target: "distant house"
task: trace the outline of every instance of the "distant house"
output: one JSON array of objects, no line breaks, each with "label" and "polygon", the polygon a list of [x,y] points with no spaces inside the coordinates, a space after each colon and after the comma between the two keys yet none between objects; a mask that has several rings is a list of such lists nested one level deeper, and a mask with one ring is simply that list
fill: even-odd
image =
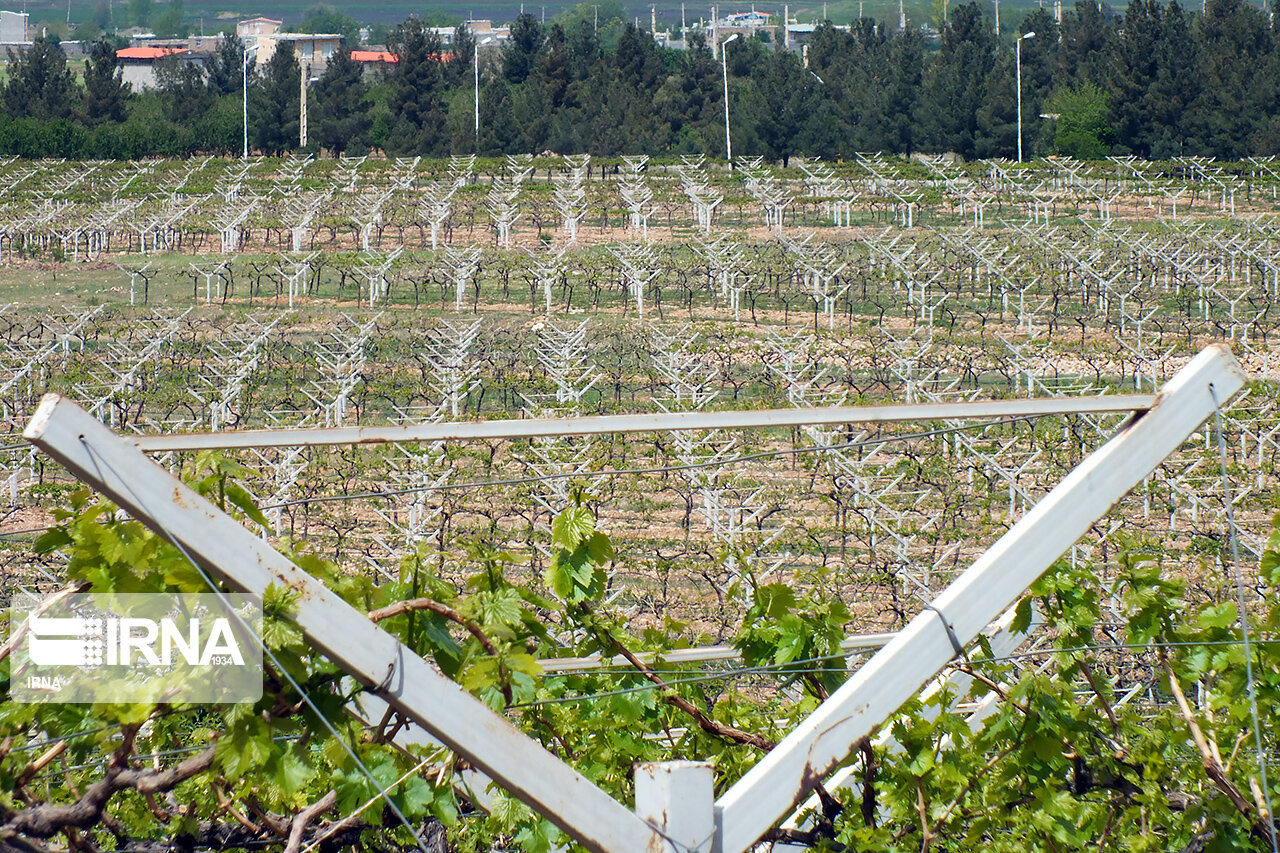
[{"label": "distant house", "polygon": [[284,21],[263,17],[257,17],[250,19],[242,20],[237,23],[236,33],[248,49],[258,49],[252,56],[252,61],[255,65],[263,63],[269,58],[269,54],[274,51],[274,41],[270,40],[279,30]]},{"label": "distant house", "polygon": [[156,62],[175,55],[182,61],[203,65],[204,56],[185,48],[144,46],[119,49],[116,53],[117,60],[122,69],[122,81],[130,84],[134,91],[139,91],[156,88],[158,83],[155,71]]},{"label": "distant house", "polygon": [[447,27],[430,27],[426,28],[427,32],[432,33],[439,37],[443,46],[452,46],[456,38],[456,27],[449,26]]},{"label": "distant house", "polygon": [[490,19],[475,19],[464,22],[467,28],[480,44],[485,44],[494,42],[501,43],[510,39],[510,27],[495,27]]},{"label": "distant house", "polygon": [[174,49],[189,50],[193,53],[208,56],[218,51],[224,37],[220,34],[207,36],[198,36],[194,35],[183,38],[169,38],[161,39],[148,36],[136,36],[133,40],[133,47],[167,48]]},{"label": "distant house", "polygon": [[761,27],[769,25],[769,21],[771,16],[767,13],[759,12],[753,10],[745,13],[731,14],[726,17],[722,25],[728,27]]},{"label": "distant house", "polygon": [[[353,60],[359,63],[364,67],[365,73],[375,73],[379,71],[385,71],[388,66],[399,62],[399,57],[394,53],[384,50],[352,50],[350,55]],[[431,58],[441,62],[448,62],[453,61],[457,58],[455,54],[450,53],[432,54]]]},{"label": "distant house", "polygon": [[20,46],[29,44],[31,41],[29,29],[29,15],[24,12],[0,11],[0,46]]},{"label": "distant house", "polygon": [[293,45],[295,53],[303,65],[309,65],[312,74],[318,75],[323,72],[329,60],[341,44],[344,36],[337,34],[286,33],[281,31],[282,21],[264,17],[257,17],[238,22],[236,32],[249,49],[257,51],[253,54],[253,63],[259,67],[268,63],[280,43],[288,42]]},{"label": "distant house", "polygon": [[241,39],[254,44],[258,38],[273,35],[278,32],[284,21],[261,17],[238,21],[236,32]]},{"label": "distant house", "polygon": [[259,64],[268,61],[279,44],[292,43],[295,54],[304,66],[309,66],[313,75],[318,75],[322,73],[333,55],[341,45],[344,36],[340,34],[277,33],[261,40],[258,60]]}]

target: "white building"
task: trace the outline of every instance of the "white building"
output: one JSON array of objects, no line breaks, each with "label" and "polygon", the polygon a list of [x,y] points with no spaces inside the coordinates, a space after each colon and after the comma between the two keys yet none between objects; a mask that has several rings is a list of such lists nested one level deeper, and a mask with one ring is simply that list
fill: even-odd
[{"label": "white building", "polygon": [[0,45],[8,46],[29,44],[31,40],[29,30],[29,15],[24,12],[0,11]]}]

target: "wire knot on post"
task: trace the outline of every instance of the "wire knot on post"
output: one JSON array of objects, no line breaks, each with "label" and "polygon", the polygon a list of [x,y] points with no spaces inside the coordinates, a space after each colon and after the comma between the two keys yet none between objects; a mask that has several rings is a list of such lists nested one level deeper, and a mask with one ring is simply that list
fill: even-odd
[{"label": "wire knot on post", "polygon": [[965,658],[964,648],[947,617],[942,612],[931,603],[925,603],[923,608],[937,614],[946,632],[955,653],[953,659]]}]

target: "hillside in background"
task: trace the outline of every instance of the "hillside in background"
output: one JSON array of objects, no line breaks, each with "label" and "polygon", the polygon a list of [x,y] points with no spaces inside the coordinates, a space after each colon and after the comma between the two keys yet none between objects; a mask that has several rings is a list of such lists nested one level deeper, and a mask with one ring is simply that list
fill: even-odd
[{"label": "hillside in background", "polygon": [[[404,0],[389,0],[375,4],[343,0],[323,4],[367,24],[394,24],[414,14],[424,18],[489,19],[499,22],[513,20],[523,8],[548,20],[578,5],[572,2],[522,3],[509,0],[446,0],[429,4]],[[202,24],[206,32],[214,32],[237,18],[261,15],[283,19],[287,25],[302,21],[308,11],[318,5],[314,0],[262,0],[233,5],[217,0],[186,0],[183,4],[184,16],[198,33]],[[826,14],[836,24],[848,24],[861,14],[889,24],[896,21],[898,14],[897,0],[841,0],[827,4],[807,2],[790,4],[791,14],[800,21],[819,20]],[[69,15],[72,24],[91,18],[98,3],[74,0],[69,4],[51,0],[23,4],[34,22],[65,23]],[[654,3],[623,0],[626,16],[647,25],[654,7],[660,23],[676,25],[681,20],[682,4],[673,0],[658,0]],[[1002,29],[1011,29],[1036,6],[1036,2],[1001,3]],[[936,14],[932,0],[906,0],[907,17],[918,23],[931,22]],[[688,24],[710,16],[711,4],[685,3],[683,9]],[[753,3],[718,3],[720,14],[751,10]],[[785,4],[756,3],[753,8],[781,15]],[[112,4],[117,18],[126,13],[127,0]],[[989,0],[979,5],[994,18],[994,4]],[[157,13],[169,4],[161,2],[155,4]]]}]

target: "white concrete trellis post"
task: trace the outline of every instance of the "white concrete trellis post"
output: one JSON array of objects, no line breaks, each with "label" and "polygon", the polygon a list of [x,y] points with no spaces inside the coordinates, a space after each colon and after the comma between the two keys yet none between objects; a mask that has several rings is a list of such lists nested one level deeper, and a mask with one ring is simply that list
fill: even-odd
[{"label": "white concrete trellis post", "polygon": [[1153,408],[1131,420],[1113,439],[1089,456],[933,601],[933,609],[921,613],[717,801],[716,853],[742,853],[806,796],[814,781],[824,778],[850,751],[955,656],[951,634],[962,644],[970,642],[994,616],[1004,610],[1092,525],[1204,422],[1215,410],[1214,394],[1224,403],[1244,385],[1246,374],[1224,345],[1213,345],[1200,353],[1162,389]]},{"label": "white concrete trellis post", "polygon": [[1040,411],[1074,403],[1081,411],[1107,404],[1136,412],[1118,433],[1088,457],[977,560],[824,703],[713,804],[710,769],[682,763],[642,766],[637,774],[637,813],[631,812],[440,673],[273,548],[146,457],[142,449],[246,446],[246,434],[170,437],[176,441],[118,437],[73,402],[47,394],[23,436],[153,530],[180,543],[200,565],[238,590],[261,593],[273,582],[301,592],[296,622],[309,642],[380,697],[595,853],[626,853],[693,850],[702,853],[743,853],[793,808],[866,737],[956,656],[956,645],[970,642],[1125,494],[1140,482],[1242,387],[1247,376],[1225,345],[1214,345],[1201,352],[1153,397],[1103,398],[939,404],[902,407],[832,408],[743,413],[701,413],[421,425],[406,429],[291,430],[292,440],[275,437],[274,446],[408,440],[433,431],[435,439],[580,434],[888,420],[986,417],[1011,406]]},{"label": "white concrete trellis post", "polygon": [[150,460],[130,440],[119,437],[70,400],[47,394],[23,436],[156,532],[181,544],[198,564],[237,590],[261,594],[273,583],[298,591],[300,604],[295,620],[309,642],[378,695],[595,853],[658,850],[656,833],[641,819],[445,676],[253,533]]},{"label": "white concrete trellis post", "polygon": [[655,853],[704,853],[709,850],[715,833],[714,798],[714,772],[712,763],[689,761],[639,763],[635,767],[635,811],[640,818],[653,826],[662,828],[663,842],[650,848]]}]

